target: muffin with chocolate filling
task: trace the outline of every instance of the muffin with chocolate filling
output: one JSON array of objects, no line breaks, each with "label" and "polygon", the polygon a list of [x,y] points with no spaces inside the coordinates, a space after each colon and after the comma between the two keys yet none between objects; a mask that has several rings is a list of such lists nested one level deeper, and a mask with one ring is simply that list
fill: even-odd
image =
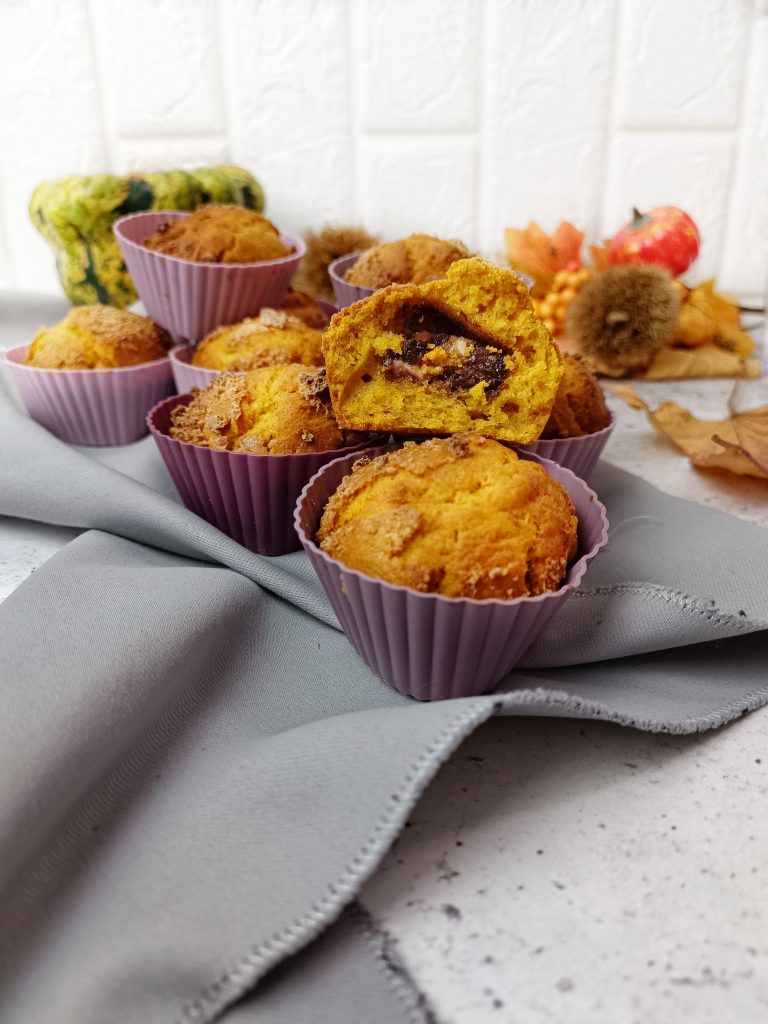
[{"label": "muffin with chocolate filling", "polygon": [[449,597],[513,599],[558,589],[577,550],[577,517],[567,491],[538,464],[518,458],[514,451],[497,442],[471,434],[413,444],[373,459],[360,459],[326,504],[315,540],[322,550],[345,565],[386,582]]},{"label": "muffin with chocolate filling", "polygon": [[147,317],[105,305],[75,306],[61,321],[40,331],[31,343],[24,361],[27,365],[51,369],[104,369],[133,366],[165,358],[170,338],[166,331]]},{"label": "muffin with chocolate filling", "polygon": [[463,243],[457,240],[445,240],[425,234],[413,234],[404,239],[377,245],[365,251],[345,274],[345,279],[348,283],[371,289],[378,289],[393,283],[405,283],[420,284],[441,278],[455,261],[469,257],[471,253]]},{"label": "muffin with chocolate filling", "polygon": [[278,229],[268,220],[255,212],[236,205],[220,204],[207,204],[199,207],[188,216],[163,224],[143,242],[145,247],[165,255],[194,262],[248,264],[278,259],[289,255],[290,250],[281,241]]},{"label": "muffin with chocolate filling", "polygon": [[534,313],[527,287],[516,274],[476,258],[454,262],[444,278],[421,285],[393,285],[338,312],[322,338],[331,395],[339,424],[350,429],[422,434],[473,432],[511,442],[527,443],[538,438],[549,418],[562,372],[561,357],[545,326]]},{"label": "muffin with chocolate filling", "polygon": [[191,402],[177,407],[172,413],[170,436],[181,441],[214,449],[268,455],[279,455],[326,451],[344,446],[346,441],[335,420],[329,399],[324,369],[294,364],[261,368],[241,375],[226,374],[214,379],[206,388],[196,392]]},{"label": "muffin with chocolate filling", "polygon": [[309,366],[322,365],[321,332],[308,326],[299,319],[280,310],[264,308],[256,318],[249,318],[233,325],[218,328],[201,341],[192,358],[192,365],[215,370],[243,371],[281,364],[297,363]]},{"label": "muffin with chocolate filling", "polygon": [[608,426],[611,420],[602,389],[595,375],[581,357],[570,354],[563,354],[563,373],[549,419],[542,433],[541,438],[577,438],[599,431]]}]

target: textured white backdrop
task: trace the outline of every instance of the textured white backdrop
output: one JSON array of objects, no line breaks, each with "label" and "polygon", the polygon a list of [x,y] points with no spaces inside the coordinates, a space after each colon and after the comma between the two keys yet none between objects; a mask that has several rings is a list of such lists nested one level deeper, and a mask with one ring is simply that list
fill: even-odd
[{"label": "textured white backdrop", "polygon": [[286,230],[301,230],[330,221],[358,221],[390,238],[419,229],[461,237],[490,256],[501,254],[504,225],[522,226],[532,217],[550,231],[561,217],[573,219],[594,240],[619,227],[631,205],[682,204],[701,224],[705,242],[694,277],[717,274],[722,284],[744,294],[762,294],[768,274],[768,0],[131,0],[0,0],[0,286],[48,290],[56,288],[51,252],[29,224],[26,203],[37,181],[70,173],[163,169],[233,161],[251,169],[267,189],[268,214]]}]

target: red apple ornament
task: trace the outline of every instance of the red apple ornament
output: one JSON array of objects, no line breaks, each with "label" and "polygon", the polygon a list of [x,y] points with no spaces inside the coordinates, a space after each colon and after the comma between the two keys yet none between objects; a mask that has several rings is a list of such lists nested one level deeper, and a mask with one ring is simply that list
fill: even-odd
[{"label": "red apple ornament", "polygon": [[666,268],[675,277],[686,271],[698,255],[700,243],[699,231],[691,217],[681,209],[673,206],[659,206],[644,214],[633,208],[633,220],[624,226],[609,243],[609,259],[612,264],[642,263],[656,265]]}]

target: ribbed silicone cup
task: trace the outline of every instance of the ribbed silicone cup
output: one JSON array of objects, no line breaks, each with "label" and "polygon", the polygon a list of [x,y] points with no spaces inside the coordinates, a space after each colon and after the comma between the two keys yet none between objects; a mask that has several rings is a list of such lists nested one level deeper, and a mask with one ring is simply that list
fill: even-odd
[{"label": "ribbed silicone cup", "polygon": [[518,452],[531,452],[541,457],[552,461],[569,470],[587,482],[615,426],[615,419],[611,413],[609,425],[602,429],[582,437],[563,439],[542,439],[527,445],[513,445]]},{"label": "ribbed silicone cup", "polygon": [[195,351],[195,346],[189,345],[182,345],[172,348],[169,354],[172,368],[173,376],[178,394],[186,394],[194,388],[204,388],[223,371],[192,365],[191,360]]},{"label": "ribbed silicone cup", "polygon": [[196,342],[218,326],[232,323],[257,314],[263,306],[279,307],[306,248],[302,239],[285,234],[280,235],[283,244],[294,250],[290,255],[277,259],[247,264],[198,263],[166,255],[146,248],[143,243],[161,225],[189,216],[185,211],[154,211],[128,215],[117,221],[113,227],[123,258],[148,315],[168,330],[178,344],[184,340]]},{"label": "ribbed silicone cup", "polygon": [[[608,524],[605,509],[593,491],[570,471],[526,451],[519,455],[538,463],[568,491],[578,516],[578,558],[570,567],[559,590],[508,601],[444,597],[390,584],[347,567],[320,550],[313,540],[325,505],[360,455],[343,456],[326,465],[303,489],[295,511],[296,530],[342,626],[353,647],[375,673],[400,692],[423,701],[471,696],[491,691],[504,679],[583,577],[588,564],[607,541]],[[399,445],[384,445],[366,452],[370,457],[398,449]]]},{"label": "ribbed silicone cup", "polygon": [[327,463],[343,453],[356,453],[356,458],[370,443],[322,452],[287,455],[264,455],[217,450],[180,441],[169,435],[172,409],[191,402],[193,396],[186,394],[167,399],[148,412],[147,423],[184,505],[250,550],[263,555],[275,556],[298,550],[301,546],[294,527],[293,515],[297,499],[308,479]]},{"label": "ribbed silicone cup", "polygon": [[334,292],[339,308],[344,308],[363,298],[372,295],[376,289],[368,288],[351,284],[344,280],[345,273],[356,263],[362,252],[356,252],[337,258],[329,264],[329,274]]},{"label": "ribbed silicone cup", "polygon": [[166,357],[152,362],[112,369],[48,369],[24,365],[28,346],[20,346],[4,352],[4,361],[11,378],[30,416],[62,440],[75,445],[102,446],[123,445],[137,440],[147,434],[146,413],[160,400],[174,391],[170,359]]}]

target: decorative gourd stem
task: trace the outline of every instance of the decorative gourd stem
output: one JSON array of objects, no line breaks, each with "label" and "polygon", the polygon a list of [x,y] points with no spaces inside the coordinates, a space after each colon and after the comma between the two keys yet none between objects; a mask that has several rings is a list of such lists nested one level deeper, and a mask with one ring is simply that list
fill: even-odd
[{"label": "decorative gourd stem", "polygon": [[635,231],[651,223],[652,219],[649,215],[642,213],[634,206],[632,209],[633,220],[630,226],[630,230]]}]

